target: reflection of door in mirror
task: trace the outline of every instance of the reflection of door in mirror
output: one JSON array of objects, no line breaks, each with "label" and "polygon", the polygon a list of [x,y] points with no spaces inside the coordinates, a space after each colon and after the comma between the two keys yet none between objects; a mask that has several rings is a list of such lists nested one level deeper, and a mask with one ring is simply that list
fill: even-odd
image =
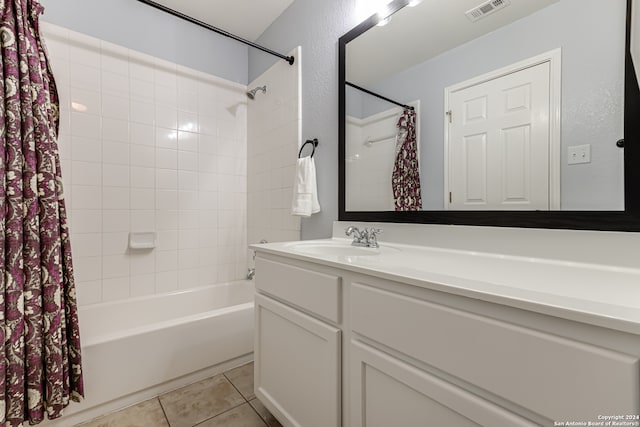
[{"label": "reflection of door in mirror", "polygon": [[[394,210],[394,200],[391,181],[398,140],[398,120],[404,108],[394,107],[380,111],[363,113],[361,109],[350,107],[346,122],[347,143],[346,148],[346,193],[347,209],[352,211],[389,210]],[[418,117],[420,117],[419,101],[407,104],[415,108]],[[350,99],[350,104],[359,103],[355,91]],[[418,150],[420,145],[419,131],[420,127],[416,122]]]},{"label": "reflection of door in mirror", "polygon": [[445,206],[452,210],[544,210],[560,208],[559,153],[559,128],[554,111],[560,111],[560,51],[556,50],[446,88],[445,105],[448,121],[445,131],[445,168],[447,175],[445,182],[445,199],[449,201]]}]

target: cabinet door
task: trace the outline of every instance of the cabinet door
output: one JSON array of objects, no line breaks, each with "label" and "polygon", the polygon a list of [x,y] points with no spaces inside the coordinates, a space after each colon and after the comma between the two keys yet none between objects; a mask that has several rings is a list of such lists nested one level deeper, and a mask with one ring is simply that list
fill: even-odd
[{"label": "cabinet door", "polygon": [[532,427],[537,425],[456,386],[401,361],[389,355],[357,341],[351,341],[351,427],[383,427],[454,426],[458,427],[479,426],[506,427],[523,426]]},{"label": "cabinet door", "polygon": [[340,426],[341,408],[340,404],[341,398],[340,347],[341,331],[263,295],[257,294],[255,300],[256,311],[255,350],[255,394],[284,426],[319,427]]},{"label": "cabinet door", "polygon": [[350,296],[351,328],[356,333],[484,390],[549,420],[598,420],[598,416],[604,414],[637,414],[640,405],[639,368],[639,356],[626,354],[492,318],[381,289],[362,283],[352,283]]}]

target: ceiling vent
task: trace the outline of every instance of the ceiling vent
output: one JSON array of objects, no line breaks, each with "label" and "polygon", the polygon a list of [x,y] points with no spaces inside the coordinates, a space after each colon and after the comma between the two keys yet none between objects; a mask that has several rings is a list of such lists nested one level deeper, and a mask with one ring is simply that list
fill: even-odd
[{"label": "ceiling vent", "polygon": [[490,0],[474,8],[469,10],[465,13],[468,18],[473,22],[474,22],[503,8],[510,4],[510,0]]}]

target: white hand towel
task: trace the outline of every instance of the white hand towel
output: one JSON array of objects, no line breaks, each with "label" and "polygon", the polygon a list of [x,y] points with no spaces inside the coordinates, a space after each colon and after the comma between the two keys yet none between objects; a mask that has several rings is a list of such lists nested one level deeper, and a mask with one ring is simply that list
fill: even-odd
[{"label": "white hand towel", "polygon": [[292,208],[291,211],[292,215],[308,217],[312,214],[320,211],[320,207],[317,195],[316,172],[314,159],[311,156],[297,159],[295,178],[293,190]]}]

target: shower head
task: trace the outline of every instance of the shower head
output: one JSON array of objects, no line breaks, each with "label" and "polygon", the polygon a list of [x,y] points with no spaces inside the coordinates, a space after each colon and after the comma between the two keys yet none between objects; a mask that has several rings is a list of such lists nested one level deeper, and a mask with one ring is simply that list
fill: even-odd
[{"label": "shower head", "polygon": [[266,93],[267,89],[265,84],[264,86],[258,87],[255,88],[247,92],[247,95],[249,99],[253,100],[257,91],[261,91],[264,93]]}]

